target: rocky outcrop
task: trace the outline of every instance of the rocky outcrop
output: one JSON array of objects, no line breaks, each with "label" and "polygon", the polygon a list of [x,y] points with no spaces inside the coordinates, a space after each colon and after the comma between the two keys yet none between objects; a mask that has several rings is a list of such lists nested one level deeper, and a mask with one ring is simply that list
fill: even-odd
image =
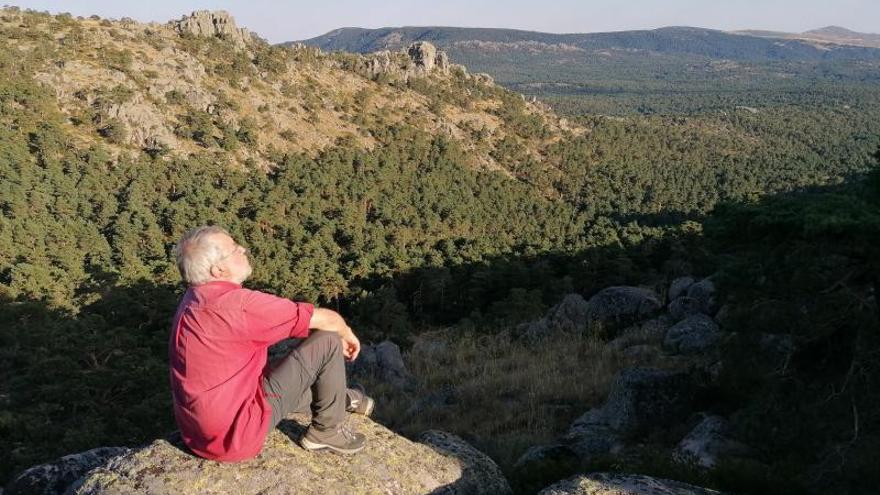
[{"label": "rocky outcrop", "polygon": [[414,77],[423,77],[430,74],[449,75],[454,68],[467,78],[472,78],[480,82],[491,84],[491,78],[487,79],[469,75],[464,66],[451,63],[447,54],[429,42],[419,41],[411,44],[405,50],[398,52],[383,50],[364,56],[356,70],[366,77],[374,79],[384,75],[402,79],[405,83]]},{"label": "rocky outcrop", "polygon": [[360,71],[363,75],[371,79],[375,79],[383,74],[390,74],[400,72],[398,64],[393,53],[387,50],[372,53],[365,61],[365,67]]},{"label": "rocky outcrop", "polygon": [[676,481],[660,479],[642,475],[611,473],[593,473],[586,475],[579,475],[559,482],[542,490],[538,495],[716,495],[720,492]]},{"label": "rocky outcrop", "polygon": [[656,294],[652,290],[638,287],[624,286],[615,286],[601,290],[588,301],[589,308],[588,313],[589,319],[607,325],[627,325],[644,318],[662,308],[662,304]]},{"label": "rocky outcrop", "polygon": [[417,69],[426,72],[438,71],[444,73],[448,73],[450,66],[448,57],[445,52],[438,50],[433,44],[423,41],[419,41],[411,44],[407,49],[407,53]]},{"label": "rocky outcrop", "polygon": [[540,320],[519,325],[514,332],[516,336],[534,340],[546,336],[555,331],[586,331],[592,323],[616,328],[638,322],[660,309],[662,305],[656,294],[652,290],[636,287],[616,286],[603,289],[587,301],[578,294],[568,294]]},{"label": "rocky outcrop", "polygon": [[101,447],[84,452],[68,455],[49,463],[32,467],[21,473],[6,486],[5,492],[0,491],[6,495],[51,495],[63,493],[65,489],[91,469],[104,463],[110,458],[128,453],[130,449],[123,447]]},{"label": "rocky outcrop", "polygon": [[354,428],[367,436],[368,447],[356,455],[346,456],[323,452],[307,452],[294,442],[305,432],[307,417],[292,415],[269,434],[262,452],[254,459],[240,463],[220,463],[199,458],[186,451],[179,438],[158,440],[144,447],[115,458],[93,470],[69,488],[68,493],[78,495],[146,493],[157,494],[281,494],[410,493],[415,494],[444,493],[505,494],[511,489],[493,461],[454,435],[441,432],[427,432],[418,444],[399,436],[366,418],[355,416],[350,419]]},{"label": "rocky outcrop", "polygon": [[189,16],[185,16],[179,20],[168,23],[181,34],[189,34],[197,36],[218,37],[229,40],[239,47],[245,47],[252,39],[252,35],[246,28],[238,28],[233,18],[227,11],[214,11],[201,10],[192,12]]},{"label": "rocky outcrop", "polygon": [[614,431],[627,436],[633,436],[644,433],[654,428],[665,426],[687,415],[694,393],[692,381],[688,373],[647,368],[631,368],[622,371],[615,379],[606,402],[596,413],[590,412],[574,422],[572,428],[576,431],[579,422],[594,423],[600,421],[610,426]]},{"label": "rocky outcrop", "polygon": [[599,457],[622,452],[629,441],[643,436],[653,430],[667,426],[688,416],[694,395],[694,384],[688,373],[647,368],[631,368],[622,371],[615,379],[605,405],[590,410],[574,421],[568,431],[556,444],[531,448],[518,459],[517,466],[524,471],[540,470],[547,459],[572,465],[578,462],[586,462]]},{"label": "rocky outcrop", "polygon": [[203,66],[177,49],[165,46],[160,54],[163,58],[176,66],[174,73],[160,72],[137,60],[132,63],[131,72],[138,74],[151,70],[156,76],[145,81],[146,94],[121,70],[99,67],[93,64],[75,60],[45,68],[45,71],[35,74],[34,79],[51,88],[69,113],[77,113],[74,109],[85,107],[95,112],[95,125],[100,127],[110,122],[118,122],[125,129],[123,142],[145,150],[164,148],[177,149],[180,143],[173,131],[174,121],[167,116],[167,95],[172,92],[181,96],[190,107],[200,110],[210,110],[215,100],[200,84],[205,76],[205,70]]},{"label": "rocky outcrop", "polygon": [[116,119],[125,125],[127,130],[127,142],[143,149],[153,149],[165,147],[174,147],[177,140],[169,128],[162,115],[153,104],[145,101],[142,95],[135,95],[131,101],[108,105],[105,109],[104,117],[110,119]]},{"label": "rocky outcrop", "polygon": [[715,297],[716,288],[713,281],[709,277],[699,280],[686,276],[673,280],[668,290],[669,314],[677,321],[696,313],[701,313],[711,316],[715,314],[718,309]]}]

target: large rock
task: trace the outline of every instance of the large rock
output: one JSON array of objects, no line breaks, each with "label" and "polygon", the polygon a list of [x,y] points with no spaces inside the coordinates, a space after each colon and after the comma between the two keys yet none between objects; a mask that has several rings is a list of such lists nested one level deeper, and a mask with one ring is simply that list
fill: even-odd
[{"label": "large rock", "polygon": [[591,459],[620,451],[623,447],[623,440],[620,433],[609,426],[608,421],[603,415],[601,409],[595,409],[589,411],[574,422],[564,437],[563,437],[570,449],[583,459]]},{"label": "large rock", "polygon": [[639,287],[623,286],[605,288],[593,296],[588,302],[588,319],[607,325],[627,325],[650,315],[660,309],[662,305],[656,294],[651,290]]},{"label": "large rock", "polygon": [[688,373],[646,368],[629,368],[621,372],[615,379],[606,403],[598,408],[591,409],[573,422],[568,431],[562,438],[562,442],[584,460],[623,451],[626,440],[645,434],[654,429],[664,427],[688,415],[694,394],[692,381]]},{"label": "large rock", "polygon": [[705,278],[687,288],[687,296],[699,301],[701,311],[709,316],[714,315],[718,308],[715,296],[716,290],[715,286],[711,279]]},{"label": "large rock", "polygon": [[585,299],[580,294],[573,293],[565,295],[561,302],[551,308],[542,319],[520,325],[516,329],[516,336],[533,341],[539,340],[557,331],[581,332],[587,328],[590,307]]},{"label": "large rock", "polygon": [[[625,453],[632,443],[657,429],[666,427],[688,416],[692,406],[695,388],[689,373],[647,368],[630,368],[623,371],[615,377],[609,396],[604,405],[590,410],[574,421],[566,434],[561,437],[556,444],[534,447],[525,452],[516,463],[517,476],[527,480],[547,480],[541,474],[549,469],[559,469],[588,464],[596,460]],[[570,470],[562,476],[575,471]]]},{"label": "large rock", "polygon": [[681,296],[670,302],[667,309],[670,316],[674,322],[678,322],[688,317],[702,312],[703,308],[703,304],[696,299],[688,296]]},{"label": "large rock", "polygon": [[580,475],[561,481],[542,490],[538,495],[716,495],[720,492],[676,481],[662,479],[641,475],[614,473],[591,473],[593,474]]},{"label": "large rock", "polygon": [[667,331],[663,346],[668,352],[689,355],[705,352],[715,346],[721,338],[721,332],[716,322],[710,317],[704,314],[694,314],[676,324]]},{"label": "large rock", "polygon": [[545,317],[548,325],[552,330],[582,331],[586,328],[588,321],[589,306],[585,299],[579,294],[567,294],[562,301],[550,309]]},{"label": "large rock", "polygon": [[574,424],[603,422],[622,435],[630,436],[637,435],[658,427],[662,427],[680,419],[689,411],[694,392],[694,387],[691,377],[685,372],[664,370],[649,368],[630,368],[622,371],[614,380],[608,399],[598,412],[587,413],[590,417],[582,417]]},{"label": "large rock", "polygon": [[626,328],[614,339],[607,343],[609,347],[619,351],[638,345],[660,345],[665,337],[666,332],[674,322],[668,316],[664,315]]},{"label": "large rock", "polygon": [[689,276],[675,278],[671,283],[668,292],[668,300],[672,301],[681,296],[686,294],[687,289],[695,283],[695,279]]},{"label": "large rock", "polygon": [[250,33],[246,28],[238,28],[233,17],[226,11],[216,11],[201,10],[192,12],[189,16],[185,16],[179,20],[168,23],[181,34],[185,33],[200,36],[212,37],[217,36],[231,41],[238,46],[243,47],[253,39]]},{"label": "large rock", "polygon": [[395,386],[402,387],[410,385],[414,379],[406,367],[399,346],[389,340],[387,340],[375,345],[363,345],[358,359],[349,366],[353,375],[365,374],[370,375]]},{"label": "large rock", "polygon": [[568,446],[563,444],[551,444],[553,445],[535,446],[528,449],[515,463],[511,472],[513,482],[518,489],[518,493],[534,493],[550,483],[567,477],[582,470],[582,462],[580,456]]},{"label": "large rock", "polygon": [[493,460],[458,437],[449,433],[435,430],[431,430],[420,434],[419,442],[429,446],[437,452],[450,458],[458,460],[461,464],[462,475],[452,484],[431,492],[433,494],[493,494],[504,495],[512,492],[508,482],[499,468]]},{"label": "large rock", "polygon": [[406,493],[418,494],[435,493],[510,493],[510,488],[495,464],[487,457],[452,435],[439,432],[426,433],[421,443],[414,443],[361,416],[352,416],[353,427],[366,435],[368,444],[364,450],[355,455],[344,456],[326,452],[307,452],[294,442],[306,431],[306,416],[293,415],[269,434],[262,452],[254,459],[239,463],[222,463],[199,458],[186,451],[178,439],[158,440],[143,448],[115,458],[90,472],[67,491],[74,495],[147,493],[154,494],[291,494]]},{"label": "large rock", "polygon": [[126,126],[127,134],[127,142],[141,148],[154,149],[158,147],[174,147],[177,141],[167,124],[159,109],[141,95],[136,95],[129,101],[107,105],[105,112],[106,118],[117,119]]},{"label": "large rock", "polygon": [[729,456],[739,456],[747,454],[750,450],[745,445],[728,437],[729,424],[723,417],[712,415],[706,415],[702,420],[678,445],[674,453],[675,458],[681,461],[695,461],[698,465],[708,468],[715,466],[719,458]]},{"label": "large rock", "polygon": [[90,470],[116,456],[128,453],[130,449],[123,447],[100,447],[84,452],[68,455],[49,463],[32,467],[21,473],[6,486],[5,495],[52,495],[61,493],[71,484]]},{"label": "large rock", "polygon": [[449,71],[450,65],[448,57],[444,52],[439,50],[431,43],[423,41],[419,41],[411,44],[407,49],[407,53],[417,69],[427,72],[438,71],[445,73]]}]

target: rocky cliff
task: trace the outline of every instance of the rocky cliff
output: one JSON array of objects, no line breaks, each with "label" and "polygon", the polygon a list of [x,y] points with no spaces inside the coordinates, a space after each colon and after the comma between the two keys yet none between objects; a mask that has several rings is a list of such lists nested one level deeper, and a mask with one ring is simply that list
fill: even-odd
[{"label": "rocky cliff", "polygon": [[191,13],[190,15],[169,23],[172,27],[182,34],[190,34],[196,36],[214,36],[230,40],[237,46],[244,47],[253,40],[249,31],[243,28],[238,28],[232,16],[227,11],[215,11],[199,10]]}]

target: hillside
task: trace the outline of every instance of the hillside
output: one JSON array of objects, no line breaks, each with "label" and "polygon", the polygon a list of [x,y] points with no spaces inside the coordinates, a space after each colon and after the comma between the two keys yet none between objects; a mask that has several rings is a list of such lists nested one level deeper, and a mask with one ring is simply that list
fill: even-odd
[{"label": "hillside", "polygon": [[[565,124],[536,105],[518,101],[518,97],[442,58],[442,63],[415,61],[421,54],[393,53],[380,58],[326,53],[304,46],[277,48],[238,28],[228,14],[203,12],[165,24],[139,24],[129,20],[77,19],[4,9],[0,21],[0,33],[7,55],[15,55],[18,74],[53,90],[59,110],[68,118],[64,128],[81,143],[99,142],[113,154],[143,151],[180,156],[222,153],[224,160],[237,165],[269,170],[275,156],[303,152],[311,156],[340,141],[351,141],[365,149],[374,149],[385,130],[405,125],[433,134],[444,134],[467,150],[472,167],[501,168],[492,157],[495,147],[508,136],[526,146],[536,156],[564,133]],[[515,130],[522,120],[538,130],[530,135]]]}]

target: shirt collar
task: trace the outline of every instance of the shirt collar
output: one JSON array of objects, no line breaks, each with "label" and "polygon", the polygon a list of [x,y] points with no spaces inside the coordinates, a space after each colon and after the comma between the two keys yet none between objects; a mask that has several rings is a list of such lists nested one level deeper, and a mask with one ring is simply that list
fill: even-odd
[{"label": "shirt collar", "polygon": [[233,288],[241,288],[242,285],[231,281],[221,280],[217,280],[194,286],[191,287],[195,289],[228,287]]}]

